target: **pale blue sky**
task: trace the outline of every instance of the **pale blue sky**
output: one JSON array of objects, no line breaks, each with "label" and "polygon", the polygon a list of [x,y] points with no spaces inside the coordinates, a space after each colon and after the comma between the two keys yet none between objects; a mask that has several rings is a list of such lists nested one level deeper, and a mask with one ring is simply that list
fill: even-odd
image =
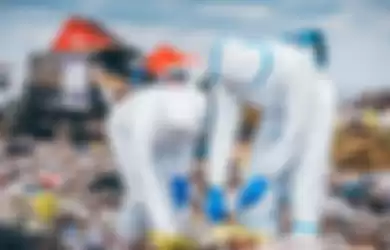
[{"label": "pale blue sky", "polygon": [[283,31],[308,26],[322,27],[330,38],[332,61],[331,72],[343,96],[347,96],[358,93],[364,89],[386,86],[390,87],[390,12],[390,0],[239,0],[106,0],[3,0],[0,4],[0,59],[12,62],[14,66],[14,78],[16,82],[22,82],[26,55],[33,50],[45,50],[63,20],[70,14],[86,15],[103,21],[126,41],[134,43],[147,50],[160,40],[170,41],[184,48],[202,53],[206,50],[212,40],[221,33],[231,33],[241,36],[257,36],[273,34],[279,34]]}]

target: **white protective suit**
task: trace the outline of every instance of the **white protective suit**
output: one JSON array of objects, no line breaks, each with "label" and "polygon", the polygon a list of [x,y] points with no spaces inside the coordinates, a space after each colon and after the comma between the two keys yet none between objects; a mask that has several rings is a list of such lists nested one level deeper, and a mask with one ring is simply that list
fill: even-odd
[{"label": "white protective suit", "polygon": [[118,221],[118,234],[131,242],[144,233],[145,219],[150,226],[149,230],[171,234],[178,233],[180,221],[175,207],[171,201],[169,183],[174,176],[187,175],[190,171],[194,143],[198,138],[203,123],[205,106],[204,95],[194,88],[181,86],[154,86],[131,93],[119,103],[113,106],[108,122],[108,133],[114,155],[118,162],[119,171],[126,185],[127,193],[124,198]]},{"label": "white protective suit", "polygon": [[253,143],[251,165],[247,173],[249,177],[258,175],[268,177],[272,182],[264,199],[255,206],[238,215],[239,219],[244,225],[258,233],[265,233],[274,238],[277,234],[277,197],[282,185],[280,179],[286,175],[290,177],[289,196],[291,200],[293,227],[293,234],[316,234],[321,216],[322,204],[327,192],[328,175],[330,171],[329,153],[331,146],[336,107],[335,92],[333,84],[324,73],[318,71],[310,55],[293,46],[274,41],[265,41],[253,44],[235,39],[226,39],[213,46],[209,60],[208,73],[215,77],[211,95],[213,102],[213,120],[210,133],[210,165],[208,177],[212,185],[223,187],[226,185],[226,172],[235,140],[236,133],[239,127],[243,104],[248,104],[264,109],[263,117]]}]

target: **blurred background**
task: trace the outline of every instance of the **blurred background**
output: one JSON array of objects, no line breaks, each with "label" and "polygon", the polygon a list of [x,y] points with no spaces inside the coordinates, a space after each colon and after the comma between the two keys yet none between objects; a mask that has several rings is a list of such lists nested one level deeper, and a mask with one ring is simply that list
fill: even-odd
[{"label": "blurred background", "polygon": [[[33,0],[5,0],[0,2],[0,155],[1,191],[10,208],[0,212],[0,217],[4,217],[0,232],[16,221],[24,228],[24,237],[44,239],[33,242],[44,242],[46,249],[59,246],[53,238],[73,249],[91,245],[109,248],[112,219],[120,192],[109,173],[115,168],[105,143],[104,122],[107,106],[99,91],[89,79],[86,60],[87,56],[98,49],[114,47],[132,59],[147,60],[149,55],[163,48],[180,49],[205,58],[211,43],[215,38],[226,35],[253,38],[276,36],[301,28],[321,27],[327,35],[330,52],[330,73],[339,91],[340,99],[336,141],[334,147],[334,175],[332,181],[333,198],[329,202],[329,230],[341,234],[351,245],[383,248],[390,237],[389,226],[385,224],[390,206],[390,96],[390,2],[385,0],[239,0],[146,0],[142,1],[74,0],[63,1]],[[235,170],[245,166],[250,150],[249,140],[252,126],[261,121],[261,115],[248,108],[241,141],[237,146],[237,161],[232,165],[233,185],[238,185],[240,172]],[[44,212],[56,214],[58,231],[53,230],[54,222],[37,214],[34,204],[45,194],[46,202],[50,193],[61,211]],[[194,172],[194,180],[202,191],[202,162],[198,162]],[[93,183],[99,176],[112,188],[103,192]],[[140,68],[143,77],[137,80],[151,82],[155,77],[144,68]],[[194,202],[195,217],[201,217],[198,204]]]}]

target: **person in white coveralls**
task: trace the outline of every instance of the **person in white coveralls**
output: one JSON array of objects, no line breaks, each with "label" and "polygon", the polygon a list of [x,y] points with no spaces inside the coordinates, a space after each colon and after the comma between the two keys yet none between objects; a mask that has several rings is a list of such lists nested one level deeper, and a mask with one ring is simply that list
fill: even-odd
[{"label": "person in white coveralls", "polygon": [[[321,33],[315,31],[300,35],[296,42],[264,40],[256,42],[229,38],[216,42],[210,52],[206,73],[209,78],[210,108],[212,112],[210,130],[209,166],[207,175],[210,185],[206,199],[205,212],[208,218],[217,225],[223,223],[228,213],[225,194],[227,167],[229,163],[244,104],[263,109],[262,121],[253,140],[252,157],[245,184],[241,188],[236,203],[236,212],[240,223],[257,235],[265,234],[271,239],[276,239],[278,235],[277,197],[281,184],[278,180],[286,171],[290,172],[291,182],[288,190],[291,198],[292,236],[302,242],[314,242],[319,234],[322,207],[327,192],[328,176],[330,172],[330,153],[336,109],[336,95],[334,86],[321,66],[325,66],[326,60],[324,41]],[[312,43],[313,55],[303,46],[306,40]]]},{"label": "person in white coveralls", "polygon": [[141,237],[147,220],[146,230],[151,231],[152,240],[157,246],[166,249],[175,244],[188,244],[178,239],[183,222],[180,218],[180,212],[190,204],[189,198],[190,188],[188,176],[192,162],[193,148],[200,134],[204,118],[206,102],[202,93],[196,89],[182,84],[186,76],[178,71],[161,81],[170,81],[171,84],[161,84],[135,87],[128,83],[129,72],[127,58],[112,50],[104,50],[91,57],[95,77],[105,95],[112,105],[107,122],[107,130],[109,142],[118,164],[118,171],[125,185],[126,190],[118,219],[118,236],[123,244],[122,248],[127,249],[127,242],[134,242]]}]

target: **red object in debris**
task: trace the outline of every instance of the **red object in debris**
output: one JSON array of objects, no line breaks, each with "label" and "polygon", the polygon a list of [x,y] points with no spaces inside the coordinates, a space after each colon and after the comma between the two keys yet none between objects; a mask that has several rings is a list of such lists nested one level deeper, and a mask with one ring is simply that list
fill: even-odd
[{"label": "red object in debris", "polygon": [[147,70],[151,73],[156,75],[160,75],[166,73],[170,68],[178,66],[183,67],[188,66],[191,60],[189,56],[183,52],[174,47],[169,45],[164,44],[158,46],[152,53],[147,56],[146,60],[146,64]]},{"label": "red object in debris", "polygon": [[66,21],[54,40],[50,49],[55,52],[71,53],[74,52],[88,52],[92,50],[97,49],[106,48],[111,46],[120,45],[120,43],[106,30],[100,25],[94,21],[79,17],[73,17]]},{"label": "red object in debris", "polygon": [[58,187],[61,183],[62,179],[59,175],[53,174],[42,174],[40,177],[40,182],[43,188],[46,189],[50,189]]}]

